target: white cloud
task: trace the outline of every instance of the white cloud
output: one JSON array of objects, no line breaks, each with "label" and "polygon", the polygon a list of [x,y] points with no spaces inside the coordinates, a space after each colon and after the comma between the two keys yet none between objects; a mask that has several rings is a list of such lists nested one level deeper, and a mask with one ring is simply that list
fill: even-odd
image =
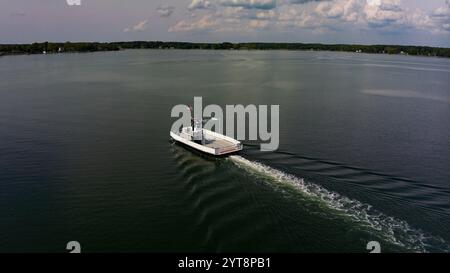
[{"label": "white cloud", "polygon": [[330,2],[321,2],[321,3],[317,5],[316,12],[320,15],[324,17],[331,18],[339,18],[343,16],[344,14],[344,6],[342,5],[336,5]]},{"label": "white cloud", "polygon": [[264,10],[252,9],[248,9],[241,7],[227,7],[221,12],[216,14],[216,16],[222,17],[226,17],[230,18],[239,19],[246,20],[244,19],[253,20],[276,20],[276,12],[273,10]]},{"label": "white cloud", "polygon": [[298,28],[317,29],[318,32],[320,29],[327,25],[326,20],[322,18],[313,12],[309,12],[303,9],[298,8],[294,8],[284,7],[280,11],[277,24],[282,27]]},{"label": "white cloud", "polygon": [[157,13],[162,17],[167,17],[171,16],[175,9],[174,7],[165,5],[164,5],[157,7]]},{"label": "white cloud", "polygon": [[436,17],[446,17],[450,15],[450,9],[447,5],[446,7],[440,7],[435,10],[434,10],[432,15]]},{"label": "white cloud", "polygon": [[191,22],[190,22],[183,20],[179,22],[174,26],[169,29],[170,32],[180,32],[191,31],[206,30],[210,30],[214,27],[218,25],[217,21],[215,20],[214,19],[212,15],[206,15],[204,16],[198,20]]},{"label": "white cloud", "polygon": [[269,26],[269,21],[259,20],[250,20],[250,21],[247,26],[247,27],[249,30],[253,30],[258,29],[256,30],[265,29]]},{"label": "white cloud", "polygon": [[268,10],[270,11],[258,11],[255,15],[255,19],[262,20],[270,20],[275,18],[276,17],[276,13],[272,10]]},{"label": "white cloud", "polygon": [[257,9],[268,10],[276,8],[276,0],[221,0],[220,2],[223,6],[232,7],[241,7],[247,9]]},{"label": "white cloud", "polygon": [[136,32],[143,31],[147,29],[149,20],[147,19],[146,19],[139,22],[135,25],[130,28],[126,28],[122,31],[127,32]]},{"label": "white cloud", "polygon": [[204,9],[208,9],[212,7],[212,5],[210,1],[208,0],[192,0],[192,1],[188,8],[190,10]]},{"label": "white cloud", "polygon": [[431,12],[405,5],[402,0],[273,0],[216,0],[219,4],[213,9],[209,9],[214,1],[204,0],[193,0],[189,6],[190,10],[207,8],[207,14],[197,20],[191,21],[187,19],[180,21],[169,30],[172,31],[191,31],[196,30],[219,31],[234,31],[238,32],[249,31],[256,31],[276,27],[277,31],[304,29],[320,32],[327,30],[340,31],[347,29],[366,31],[375,31],[379,33],[410,30],[414,29],[432,32],[450,30],[450,0],[446,0],[446,5]]},{"label": "white cloud", "polygon": [[432,19],[435,24],[438,25],[440,31],[450,32],[450,0],[446,0],[445,6],[435,9],[432,14]]},{"label": "white cloud", "polygon": [[368,24],[375,27],[382,27],[397,23],[403,19],[406,14],[400,6],[400,0],[380,0],[376,2],[368,2],[364,9],[365,17]]},{"label": "white cloud", "polygon": [[296,4],[304,4],[312,2],[331,1],[329,0],[289,0],[289,3]]},{"label": "white cloud", "polygon": [[429,29],[432,31],[436,26],[425,11],[418,9],[404,8],[401,0],[336,0],[334,1],[322,2],[318,4],[315,11],[319,17],[326,18],[328,23],[338,24],[341,23],[352,23],[352,28],[368,28],[402,29],[406,28]]}]

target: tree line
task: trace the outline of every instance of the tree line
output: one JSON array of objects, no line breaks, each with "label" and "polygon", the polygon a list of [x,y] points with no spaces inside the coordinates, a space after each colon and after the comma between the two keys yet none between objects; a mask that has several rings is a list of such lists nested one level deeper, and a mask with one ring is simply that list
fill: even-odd
[{"label": "tree line", "polygon": [[146,41],[133,41],[131,42],[113,42],[109,43],[87,42],[78,42],[52,43],[48,42],[27,44],[0,44],[0,55],[31,54],[47,54],[69,52],[67,53],[80,52],[117,51],[127,49],[189,49],[218,50],[293,50],[328,51],[351,52],[381,54],[399,54],[423,56],[445,57],[450,58],[450,48],[418,46],[388,45],[363,45],[341,44],[323,44],[315,43],[311,44],[301,43],[198,43],[176,42]]}]

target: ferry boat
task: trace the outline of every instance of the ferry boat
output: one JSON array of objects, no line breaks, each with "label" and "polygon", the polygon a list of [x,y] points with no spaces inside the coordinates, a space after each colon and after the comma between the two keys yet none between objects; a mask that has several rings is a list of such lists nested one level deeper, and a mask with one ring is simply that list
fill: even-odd
[{"label": "ferry boat", "polygon": [[203,121],[192,121],[192,126],[187,127],[183,127],[179,132],[170,132],[171,138],[175,141],[188,146],[194,149],[210,155],[217,156],[230,155],[228,154],[236,153],[242,150],[243,146],[241,142],[234,139],[226,136],[203,128]]}]

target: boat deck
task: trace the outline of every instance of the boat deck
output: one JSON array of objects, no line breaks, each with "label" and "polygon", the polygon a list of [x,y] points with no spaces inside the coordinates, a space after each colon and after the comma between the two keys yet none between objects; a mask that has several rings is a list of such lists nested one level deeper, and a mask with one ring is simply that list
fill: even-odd
[{"label": "boat deck", "polygon": [[234,146],[234,144],[228,141],[220,139],[212,139],[206,141],[204,146],[215,149],[228,148],[226,147]]}]

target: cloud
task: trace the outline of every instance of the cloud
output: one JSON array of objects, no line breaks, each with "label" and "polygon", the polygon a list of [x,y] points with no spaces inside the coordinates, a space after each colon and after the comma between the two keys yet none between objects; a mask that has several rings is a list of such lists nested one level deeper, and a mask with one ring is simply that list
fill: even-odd
[{"label": "cloud", "polygon": [[404,7],[400,0],[336,0],[319,3],[315,10],[318,17],[325,19],[327,23],[332,25],[339,24],[347,24],[352,23],[351,28],[368,29],[378,29],[395,30],[393,29],[403,30],[413,28],[420,29],[433,28],[432,21],[427,13],[419,9],[412,9]]},{"label": "cloud", "polygon": [[399,21],[405,16],[404,12],[400,6],[398,0],[336,0],[332,1],[322,1],[316,5],[315,11],[316,15],[321,18],[326,19],[335,23],[347,23],[352,22],[358,27],[368,26],[373,27],[381,27],[390,25]]},{"label": "cloud", "polygon": [[364,8],[365,18],[369,25],[376,27],[381,27],[393,24],[398,22],[405,18],[405,14],[404,10],[400,6],[400,0],[383,0],[373,1],[368,1]]},{"label": "cloud", "polygon": [[14,12],[9,15],[12,17],[24,17],[28,15],[24,12]]},{"label": "cloud", "polygon": [[435,9],[432,14],[434,17],[443,18],[441,17],[446,17],[450,15],[450,8],[448,7],[440,7],[436,9]]},{"label": "cloud", "polygon": [[403,33],[414,30],[423,30],[433,33],[450,31],[450,0],[446,0],[446,5],[431,12],[404,4],[402,0],[272,0],[216,0],[217,5],[213,7],[214,0],[193,0],[187,9],[192,10],[205,9],[207,14],[199,19],[192,18],[182,20],[168,30],[172,32],[187,31],[211,31],[222,32],[226,31],[239,33],[247,31],[258,31],[270,29],[278,31],[294,31],[302,29],[306,29],[315,33],[323,33],[349,30],[370,31],[375,31],[379,34],[388,33]]},{"label": "cloud", "polygon": [[299,5],[284,5],[279,8],[277,12],[279,14],[277,24],[283,27],[290,27],[317,30],[345,31],[345,29],[368,31],[376,30],[380,35],[384,33],[403,32],[414,30],[424,30],[433,33],[441,31],[447,31],[449,27],[450,17],[447,17],[447,10],[450,0],[447,0],[447,7],[442,7],[434,12],[434,18],[430,13],[422,9],[409,7],[399,0],[344,0],[322,1],[290,0],[290,3],[294,2],[301,3],[313,3],[307,6]]},{"label": "cloud", "polygon": [[342,5],[335,5],[329,2],[322,2],[316,7],[316,11],[320,16],[328,18],[339,18],[343,16],[345,11],[344,10],[344,6]]},{"label": "cloud", "polygon": [[266,11],[259,11],[253,15],[255,16],[250,18],[261,20],[271,20],[275,18],[276,18],[276,14],[273,10],[270,10]]},{"label": "cloud", "polygon": [[192,0],[192,1],[188,8],[190,10],[207,9],[211,8],[212,6],[211,2],[208,0]]},{"label": "cloud", "polygon": [[[409,8],[403,4],[402,0],[368,0],[364,10],[364,19],[367,23],[369,27],[380,28],[386,28],[392,30],[400,30],[402,31],[410,29],[422,30],[426,30],[432,33],[436,33],[442,31],[446,31],[446,27],[445,24],[449,22],[450,18],[449,0],[446,1],[446,7],[438,8],[432,13],[416,8]],[[446,13],[446,8],[447,10],[447,16]]]},{"label": "cloud", "polygon": [[332,0],[290,0],[289,2],[293,4],[303,4],[313,2],[317,2],[330,1]]},{"label": "cloud", "polygon": [[277,14],[274,10],[249,9],[248,9],[241,7],[227,7],[221,12],[216,14],[216,16],[220,17],[237,19],[242,20],[248,19],[249,20],[276,20]]},{"label": "cloud", "polygon": [[276,4],[276,0],[222,0],[220,1],[221,5],[228,7],[235,7],[247,9],[259,9],[266,10],[275,9],[277,5]]},{"label": "cloud", "polygon": [[450,31],[450,0],[446,0],[445,6],[441,7],[438,8],[434,10],[431,16],[432,18],[431,20],[438,26],[439,30],[443,31],[448,32]]},{"label": "cloud", "polygon": [[447,24],[443,24],[442,27],[444,30],[449,31],[450,31],[450,23],[445,23]]},{"label": "cloud", "polygon": [[156,10],[158,14],[162,17],[167,17],[171,16],[175,9],[174,7],[165,5],[161,5],[163,6],[159,6]]},{"label": "cloud", "polygon": [[191,22],[190,22],[183,20],[179,22],[174,26],[169,29],[169,32],[182,32],[193,31],[206,30],[210,30],[217,26],[218,24],[216,20],[214,20],[212,15],[206,15],[204,16],[198,20]]},{"label": "cloud", "polygon": [[314,29],[319,30],[327,25],[327,23],[324,19],[313,12],[309,12],[305,10],[297,8],[292,8],[286,7],[280,11],[277,24],[282,27],[297,28],[310,29]]},{"label": "cloud", "polygon": [[253,29],[266,29],[268,27],[269,23],[269,21],[255,20],[251,20],[248,25],[248,28]]},{"label": "cloud", "polygon": [[144,20],[137,23],[137,24],[130,28],[126,28],[122,31],[125,32],[138,32],[146,30],[148,26],[148,19],[146,19]]}]

